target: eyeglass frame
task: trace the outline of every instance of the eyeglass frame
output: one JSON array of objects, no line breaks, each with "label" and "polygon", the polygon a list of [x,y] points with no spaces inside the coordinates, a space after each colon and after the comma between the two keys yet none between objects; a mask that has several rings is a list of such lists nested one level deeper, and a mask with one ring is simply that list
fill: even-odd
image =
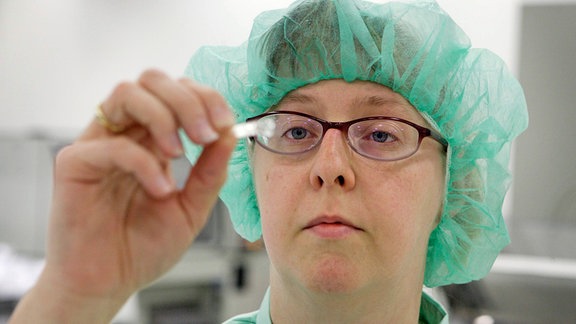
[{"label": "eyeglass frame", "polygon": [[[322,119],[305,113],[293,111],[279,110],[277,111],[267,112],[253,117],[247,118],[245,122],[255,121],[268,116],[283,114],[291,114],[307,118],[318,122],[322,127],[322,134],[316,144],[313,145],[303,151],[290,153],[278,151],[272,149],[259,141],[257,136],[251,136],[247,139],[258,144],[263,148],[271,152],[283,155],[292,155],[303,154],[312,150],[321,144],[326,133],[330,129],[337,129],[343,134],[349,147],[358,154],[367,158],[379,161],[396,161],[408,158],[417,152],[424,138],[429,137],[441,144],[446,152],[449,144],[442,135],[433,130],[404,119],[396,117],[386,116],[369,116],[342,122],[335,122],[327,121]],[[358,151],[350,142],[348,131],[351,126],[357,123],[368,120],[388,120],[400,122],[412,127],[418,131],[418,141],[415,150],[408,155],[393,159],[378,159]]]}]

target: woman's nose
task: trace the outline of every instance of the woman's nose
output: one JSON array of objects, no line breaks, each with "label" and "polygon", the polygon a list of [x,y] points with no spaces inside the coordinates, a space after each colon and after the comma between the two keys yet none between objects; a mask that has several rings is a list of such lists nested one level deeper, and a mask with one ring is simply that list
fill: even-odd
[{"label": "woman's nose", "polygon": [[349,190],[355,187],[355,174],[351,164],[352,153],[354,154],[348,145],[341,131],[334,129],[329,129],[324,136],[316,152],[310,174],[310,182],[315,189],[320,189],[327,186],[335,186],[340,187],[345,190]]}]

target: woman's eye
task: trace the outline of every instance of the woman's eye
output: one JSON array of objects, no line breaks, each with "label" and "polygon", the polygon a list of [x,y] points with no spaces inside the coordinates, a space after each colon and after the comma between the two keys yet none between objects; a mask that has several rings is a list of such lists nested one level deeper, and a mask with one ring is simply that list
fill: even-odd
[{"label": "woman's eye", "polygon": [[288,130],[285,134],[287,136],[291,139],[303,139],[307,137],[308,131],[305,129],[300,127],[296,127]]},{"label": "woman's eye", "polygon": [[377,142],[383,143],[391,141],[395,140],[394,139],[394,137],[390,134],[386,132],[382,131],[375,131],[370,134],[371,139]]}]

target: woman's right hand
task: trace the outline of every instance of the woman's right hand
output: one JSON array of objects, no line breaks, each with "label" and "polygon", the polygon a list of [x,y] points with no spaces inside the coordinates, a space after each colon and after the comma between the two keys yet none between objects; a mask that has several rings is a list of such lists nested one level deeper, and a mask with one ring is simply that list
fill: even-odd
[{"label": "woman's right hand", "polygon": [[[228,130],[234,124],[234,118],[225,101],[217,92],[187,79],[173,79],[154,69],[143,73],[137,81],[120,84],[102,104],[101,109],[109,122],[124,129],[120,132],[111,131],[96,120],[91,122],[76,142],[62,150],[57,156],[54,172],[54,189],[45,268],[37,284],[18,306],[11,322],[108,322],[131,294],[158,277],[175,264],[204,226],[225,180],[227,163],[237,141]],[[182,154],[182,146],[178,138],[178,128],[183,129],[193,142],[205,146],[201,156],[193,167],[183,188],[177,189],[170,174],[169,161]]]}]

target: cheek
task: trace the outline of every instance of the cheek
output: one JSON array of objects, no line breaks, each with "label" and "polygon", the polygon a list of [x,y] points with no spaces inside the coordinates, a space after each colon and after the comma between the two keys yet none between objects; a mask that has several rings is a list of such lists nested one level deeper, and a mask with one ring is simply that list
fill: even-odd
[{"label": "cheek", "polygon": [[433,231],[437,224],[441,215],[445,192],[444,187],[445,179],[444,164],[442,159],[437,160],[427,160],[420,164],[419,168],[413,170],[412,175],[406,189],[409,202],[407,202],[410,215],[413,215],[410,219],[410,226],[412,226],[417,237],[421,239],[423,243],[427,245],[429,234]]},{"label": "cheek", "polygon": [[254,170],[254,181],[258,202],[261,213],[268,215],[273,214],[273,207],[285,203],[286,195],[289,195],[290,191],[288,190],[291,185],[287,182],[291,179],[288,177],[276,167],[267,167],[261,166],[263,167]]},{"label": "cheek", "polygon": [[262,164],[260,169],[254,171],[256,191],[261,218],[262,232],[262,238],[266,247],[271,263],[275,265],[289,262],[288,253],[293,238],[294,218],[301,198],[298,194],[299,190],[290,190],[298,186],[295,182],[296,174],[291,176],[283,168],[276,166],[266,167]]},{"label": "cheek", "polygon": [[446,196],[446,163],[444,155],[440,155],[437,160],[430,162],[427,173],[422,175],[426,180],[421,184],[419,189],[423,191],[422,196],[424,199],[424,205],[431,213],[432,219],[431,219],[433,227],[430,231],[434,229],[439,222],[442,215],[444,201]]},{"label": "cheek", "polygon": [[302,184],[296,175],[300,174],[295,170],[289,169],[280,163],[264,159],[258,159],[258,155],[255,155],[253,168],[255,189],[261,216],[263,231],[263,236],[274,237],[278,236],[284,227],[278,224],[287,224],[291,219],[290,215],[293,215],[300,199],[299,194],[300,190],[294,190],[291,188],[299,188]]},{"label": "cheek", "polygon": [[[391,238],[393,245],[427,245],[428,236],[436,226],[441,211],[444,194],[444,165],[441,160],[427,160],[419,162],[407,164],[398,169],[391,172],[386,172],[387,176],[382,177],[378,195],[370,195],[365,192],[365,205],[370,206],[379,214],[377,221],[378,230],[384,232],[380,237]],[[365,181],[374,182],[374,177]]]}]

